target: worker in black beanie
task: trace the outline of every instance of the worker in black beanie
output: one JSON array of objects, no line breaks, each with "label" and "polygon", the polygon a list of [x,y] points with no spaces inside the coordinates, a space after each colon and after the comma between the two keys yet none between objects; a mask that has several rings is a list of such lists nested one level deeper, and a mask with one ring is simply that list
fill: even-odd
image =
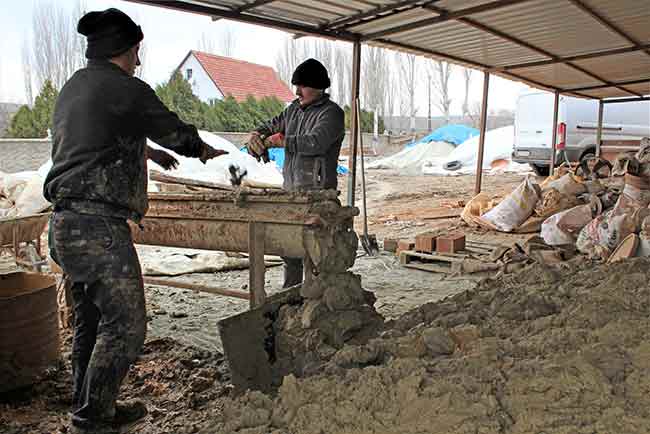
[{"label": "worker in black beanie", "polygon": [[147,138],[181,155],[199,158],[204,161],[226,153],[211,147],[202,141],[195,127],[184,123],[160,101],[151,87],[133,75],[139,63],[138,49],[144,33],[127,15],[115,8],[83,15],[78,24],[78,31],[87,37],[87,66],[74,74],[63,87],[56,102],[53,118],[52,166],[44,184],[44,195],[54,205],[49,227],[50,255],[61,267],[69,283],[74,310],[74,337],[72,350],[73,386],[72,433],[117,433],[120,425],[133,422],[147,413],[142,402],[117,403],[116,399],[122,382],[131,365],[140,354],[146,331],[145,297],[141,269],[127,220],[139,224],[147,210],[147,157],[168,169],[179,163],[165,151],[147,148]]},{"label": "worker in black beanie", "polygon": [[[286,150],[283,168],[283,188],[288,191],[328,189],[337,190],[337,174],[338,160],[343,139],[345,134],[344,111],[335,103],[325,91],[331,84],[327,69],[317,59],[308,59],[298,66],[294,72],[291,81],[296,88],[297,98],[279,115],[256,129],[249,137],[248,144],[249,152],[260,157],[269,147],[282,147]],[[303,258],[294,258],[284,257],[284,288],[300,284],[303,279]]]}]

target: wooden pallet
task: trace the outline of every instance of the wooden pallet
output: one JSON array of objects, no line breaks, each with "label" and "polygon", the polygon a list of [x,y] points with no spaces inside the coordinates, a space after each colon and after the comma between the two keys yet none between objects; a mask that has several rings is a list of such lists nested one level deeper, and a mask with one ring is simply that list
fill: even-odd
[{"label": "wooden pallet", "polygon": [[406,268],[418,269],[424,271],[449,274],[453,272],[455,263],[461,264],[465,259],[479,259],[486,258],[497,246],[493,244],[473,241],[467,241],[465,250],[454,253],[424,253],[411,250],[400,251],[400,264]]}]

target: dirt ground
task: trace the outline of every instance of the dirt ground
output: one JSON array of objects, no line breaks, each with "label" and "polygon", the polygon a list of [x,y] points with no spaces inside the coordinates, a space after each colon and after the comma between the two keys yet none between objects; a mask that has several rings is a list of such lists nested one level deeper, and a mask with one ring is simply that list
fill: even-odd
[{"label": "dirt ground", "polygon": [[[224,404],[229,402],[228,371],[222,355],[216,324],[219,320],[247,310],[248,301],[158,286],[147,286],[148,312],[148,339],[144,355],[128,376],[123,393],[125,397],[137,397],[147,400],[151,412],[144,423],[128,431],[140,433],[174,433],[197,432],[206,414],[218,422]],[[440,214],[441,209],[459,212],[466,201],[472,197],[474,178],[469,176],[453,177],[401,176],[396,171],[377,170],[368,172],[369,233],[376,235],[380,241],[386,238],[411,238],[420,232],[447,227],[459,227],[459,218],[435,219],[426,218]],[[421,306],[477,287],[478,279],[473,277],[448,278],[444,275],[402,268],[393,254],[383,253],[377,257],[367,257],[361,249],[353,271],[361,275],[363,286],[377,297],[376,308],[386,319],[397,319]],[[62,362],[46,374],[45,379],[30,389],[0,397],[0,433],[67,433],[67,413],[70,400],[69,359],[70,337],[67,333],[63,343]],[[185,275],[175,278],[179,281],[245,290],[248,283],[248,271],[231,271],[217,273]],[[522,181],[523,175],[484,175],[483,190],[494,196],[504,196]],[[502,243],[508,243],[525,238],[521,236],[487,233],[462,227],[470,239]],[[281,289],[281,266],[267,269],[267,291],[272,293]],[[7,271],[12,264],[7,256],[0,256],[0,271]],[[229,428],[221,427],[212,432],[235,432]],[[357,231],[363,230],[359,219]],[[331,432],[306,430],[301,432]],[[342,200],[346,196],[343,185]],[[440,432],[467,432],[463,431],[435,431]],[[385,432],[380,430],[359,432]]]}]

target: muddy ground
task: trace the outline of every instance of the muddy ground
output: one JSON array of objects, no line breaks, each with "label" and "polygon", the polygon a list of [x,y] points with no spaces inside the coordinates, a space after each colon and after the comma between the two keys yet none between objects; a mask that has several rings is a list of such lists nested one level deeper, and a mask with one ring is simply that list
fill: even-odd
[{"label": "muddy ground", "polygon": [[[147,400],[152,411],[144,423],[132,428],[130,432],[147,433],[173,433],[196,432],[208,416],[216,428],[209,432],[233,432],[234,428],[221,426],[221,407],[230,402],[227,370],[223,360],[216,324],[218,320],[245,311],[248,307],[248,301],[164,287],[147,286],[149,326],[145,355],[129,374],[124,390],[125,397],[139,397]],[[396,171],[369,171],[368,181],[369,229],[380,238],[410,238],[421,232],[442,227],[458,227],[459,218],[426,219],[443,208],[459,211],[465,202],[471,198],[474,185],[474,177],[450,177],[400,176]],[[353,271],[361,275],[364,288],[375,293],[377,310],[388,319],[396,319],[404,315],[415,315],[413,309],[477,287],[477,278],[448,276],[401,268],[393,254],[385,253],[375,258],[366,257],[361,250]],[[2,397],[4,404],[0,404],[0,433],[66,433],[69,400],[69,333],[63,343],[62,362],[32,389]],[[180,281],[246,290],[248,282],[247,270],[216,273],[186,275],[175,278]],[[504,196],[522,181],[523,175],[484,176],[484,191],[496,196]],[[509,243],[523,237],[493,234],[461,228],[473,239]],[[267,290],[271,293],[281,288],[281,266],[267,269]],[[0,260],[0,269],[7,270],[11,263],[5,255]],[[326,430],[318,431],[296,431],[288,425],[278,432],[335,432]],[[475,431],[413,430],[412,432],[483,432]],[[385,432],[376,427],[371,430],[353,432]],[[258,426],[253,432],[268,432]]]}]

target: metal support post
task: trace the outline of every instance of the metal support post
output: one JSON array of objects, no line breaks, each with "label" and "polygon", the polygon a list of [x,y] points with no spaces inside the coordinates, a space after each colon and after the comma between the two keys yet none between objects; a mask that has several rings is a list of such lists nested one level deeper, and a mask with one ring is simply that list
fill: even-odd
[{"label": "metal support post", "polygon": [[602,130],[603,123],[604,105],[603,100],[600,100],[599,102],[598,121],[596,139],[596,157],[600,159],[601,153]]},{"label": "metal support post", "polygon": [[358,41],[353,42],[352,89],[350,117],[349,162],[349,169],[347,197],[347,202],[348,206],[354,206],[355,202],[356,174],[358,139],[358,133],[360,120],[356,119],[356,103],[359,97],[361,57],[361,43]]},{"label": "metal support post", "polygon": [[475,194],[479,194],[481,192],[482,180],[482,170],[484,155],[485,139],[487,120],[487,116],[489,85],[490,72],[485,71],[484,75],[483,98],[482,103],[480,123],[480,129],[479,146],[477,160],[476,177]]},{"label": "metal support post", "polygon": [[554,172],[557,153],[558,118],[559,104],[559,91],[555,91],[554,96],[554,107],[552,129],[552,153],[550,163],[549,175],[553,175]]}]

